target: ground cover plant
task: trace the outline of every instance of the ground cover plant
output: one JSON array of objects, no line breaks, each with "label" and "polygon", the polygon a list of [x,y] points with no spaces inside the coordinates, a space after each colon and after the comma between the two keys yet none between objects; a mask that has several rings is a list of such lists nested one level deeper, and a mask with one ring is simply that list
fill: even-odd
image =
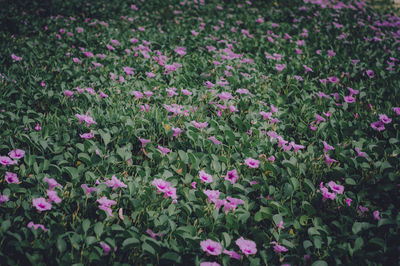
[{"label": "ground cover plant", "polygon": [[395,265],[400,253],[399,230],[399,165],[400,79],[399,66],[400,18],[389,11],[382,13],[362,1],[295,0],[285,1],[170,1],[90,1],[14,2],[1,9],[0,78],[0,260],[2,265],[133,265],[328,265],[353,263],[359,265]]}]

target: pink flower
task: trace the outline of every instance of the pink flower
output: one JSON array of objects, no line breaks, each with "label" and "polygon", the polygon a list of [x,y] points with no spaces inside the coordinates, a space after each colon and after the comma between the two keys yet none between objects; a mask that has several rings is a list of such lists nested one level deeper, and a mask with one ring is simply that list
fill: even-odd
[{"label": "pink flower", "polygon": [[254,241],[250,240],[246,240],[242,237],[238,239],[235,242],[239,247],[243,254],[247,255],[246,256],[250,255],[258,253],[257,252],[256,244]]},{"label": "pink flower", "polygon": [[222,245],[218,242],[214,241],[210,239],[208,239],[200,242],[201,248],[210,255],[214,255],[216,256],[221,254],[222,252]]},{"label": "pink flower", "polygon": [[227,174],[225,176],[225,180],[226,180],[230,181],[232,185],[236,183],[236,182],[239,178],[239,177],[238,173],[236,169],[234,169],[230,171],[227,171]]},{"label": "pink flower", "polygon": [[111,206],[116,204],[117,203],[116,201],[107,199],[105,196],[104,196],[96,201],[100,204],[99,209],[106,211],[106,212],[109,216],[114,217],[114,215],[112,213]]},{"label": "pink flower", "polygon": [[64,93],[64,95],[68,98],[73,96],[74,94],[74,92],[69,90],[65,90]]},{"label": "pink flower", "polygon": [[5,179],[8,184],[13,183],[18,183],[19,181],[16,173],[8,172],[6,172],[5,175]]},{"label": "pink flower", "polygon": [[119,187],[123,188],[127,188],[127,185],[125,184],[121,181],[115,176],[113,175],[111,180],[106,179],[106,184],[108,187],[112,187],[114,191],[115,190],[119,188]]},{"label": "pink flower", "polygon": [[377,210],[373,212],[373,216],[375,220],[381,220],[380,215],[379,217],[380,213],[378,210]]},{"label": "pink flower", "polygon": [[199,177],[200,177],[202,183],[211,183],[213,181],[213,177],[209,174],[208,174],[203,170],[202,169],[199,173]]},{"label": "pink flower", "polygon": [[16,165],[17,163],[17,161],[16,160],[12,160],[7,156],[0,156],[0,165],[1,163],[3,167],[9,165]]},{"label": "pink flower", "polygon": [[196,189],[196,185],[197,183],[196,182],[192,182],[191,185],[193,189]]},{"label": "pink flower", "polygon": [[218,190],[204,190],[203,193],[208,196],[208,201],[211,202],[216,203],[219,197],[220,193],[220,191]]},{"label": "pink flower", "polygon": [[351,95],[347,95],[349,96],[344,96],[344,98],[345,102],[350,103],[351,103],[355,102],[355,98]]},{"label": "pink flower", "polygon": [[346,203],[350,208],[352,200],[353,199],[348,198],[346,199]]},{"label": "pink flower", "polygon": [[330,164],[334,162],[339,162],[337,160],[330,158],[328,154],[326,152],[324,155],[325,157],[327,166],[331,165]]},{"label": "pink flower", "polygon": [[217,96],[221,99],[219,100],[225,100],[234,99],[234,97],[230,94],[232,93],[226,92],[222,92],[219,94],[215,96]]},{"label": "pink flower", "polygon": [[260,163],[260,161],[252,158],[250,157],[248,158],[244,161],[246,165],[250,168],[258,168]]},{"label": "pink flower", "polygon": [[385,130],[385,127],[383,122],[381,121],[375,121],[377,122],[372,122],[370,125],[374,130],[381,131]]},{"label": "pink flower", "polygon": [[280,245],[275,241],[270,242],[275,245],[274,246],[274,248],[273,246],[275,252],[279,254],[282,252],[286,252],[289,250],[285,247]]},{"label": "pink flower", "polygon": [[42,129],[40,125],[39,124],[38,122],[35,127],[35,130],[40,131]]},{"label": "pink flower", "polygon": [[179,136],[180,132],[181,133],[185,131],[183,130],[182,129],[177,127],[178,128],[173,127],[170,129],[172,129],[174,133],[173,134],[172,136],[175,137]]},{"label": "pink flower", "polygon": [[82,62],[83,61],[78,58],[73,58],[73,61],[76,63],[81,64]]},{"label": "pink flower", "polygon": [[90,139],[94,137],[94,133],[92,130],[91,132],[82,134],[80,134],[80,137],[84,139]]},{"label": "pink flower", "polygon": [[147,233],[148,233],[155,241],[157,236],[160,237],[164,234],[160,233],[154,233],[151,229],[147,229],[146,232]]},{"label": "pink flower", "polygon": [[98,188],[92,187],[88,187],[87,184],[82,184],[81,187],[85,192],[86,196],[90,195],[93,191],[94,192],[98,190]]},{"label": "pink flower", "polygon": [[400,107],[393,107],[393,111],[396,112],[397,115],[400,115]]},{"label": "pink flower", "polygon": [[392,119],[387,117],[387,115],[385,114],[379,114],[379,118],[382,123],[387,124],[391,123]]},{"label": "pink flower", "polygon": [[9,157],[13,159],[20,159],[24,157],[25,152],[24,150],[17,149],[10,151],[8,154]]},{"label": "pink flower", "polygon": [[323,152],[324,150],[325,153],[330,150],[334,150],[334,147],[328,144],[327,142],[323,141],[324,148]]},{"label": "pink flower", "polygon": [[216,262],[202,262],[201,261],[200,266],[220,266],[220,264]]},{"label": "pink flower", "polygon": [[49,187],[50,190],[51,188],[51,190],[55,187],[57,187],[62,188],[62,187],[55,179],[51,178],[44,177],[44,179],[43,180],[48,183]]},{"label": "pink flower", "polygon": [[283,229],[284,229],[283,222],[284,221],[280,221],[277,225],[278,228]]},{"label": "pink flower", "polygon": [[374,76],[374,71],[372,70],[366,70],[366,74],[371,78],[375,77]]},{"label": "pink flower", "polygon": [[164,193],[164,197],[170,197],[175,200],[177,199],[176,190],[176,188],[170,186],[170,182],[165,181],[161,179],[154,179],[152,183],[152,185],[156,186],[158,193]]},{"label": "pink flower", "polygon": [[19,57],[14,54],[11,55],[11,56],[14,61],[21,61],[22,59],[22,57]]},{"label": "pink flower", "polygon": [[275,157],[273,155],[267,158],[269,162],[270,161],[272,164],[275,160]]},{"label": "pink flower", "polygon": [[279,73],[286,68],[286,65],[284,64],[277,64],[275,68],[278,72]]},{"label": "pink flower", "polygon": [[139,139],[141,143],[143,148],[147,145],[146,144],[151,142],[151,140],[150,139],[146,139],[142,138],[139,137]]},{"label": "pink flower", "polygon": [[35,208],[40,212],[48,210],[50,210],[52,207],[51,203],[47,202],[43,197],[39,197],[41,198],[36,198],[32,199],[32,203]]},{"label": "pink flower", "polygon": [[331,189],[333,191],[338,194],[343,194],[344,188],[344,186],[339,185],[334,182],[335,181],[330,181],[328,184],[328,185]]},{"label": "pink flower", "polygon": [[56,191],[54,190],[48,190],[46,191],[47,193],[48,198],[49,196],[49,200],[50,204],[52,202],[58,203],[57,204],[61,202],[61,198],[59,198]]},{"label": "pink flower", "polygon": [[10,201],[9,200],[9,197],[6,195],[0,195],[0,204],[6,202]]},{"label": "pink flower", "polygon": [[27,226],[28,228],[32,228],[33,226],[34,230],[38,230],[40,228],[44,231],[48,231],[48,229],[43,226],[45,225],[39,224],[34,224],[33,221],[30,221]]},{"label": "pink flower", "polygon": [[199,123],[195,121],[191,121],[192,124],[197,128],[201,130],[208,126],[208,123],[206,122],[201,122]]},{"label": "pink flower", "polygon": [[325,187],[323,182],[321,182],[320,185],[320,190],[323,195],[323,201],[326,201],[329,197],[329,199],[334,200],[336,198],[336,194],[334,193],[329,192],[328,190],[329,189]]},{"label": "pink flower", "polygon": [[184,47],[177,47],[175,50],[175,51],[178,55],[183,56],[186,54],[186,48]]},{"label": "pink flower", "polygon": [[242,256],[236,252],[234,251],[224,250],[223,253],[228,255],[231,257],[229,258],[233,258],[236,259],[241,260]]},{"label": "pink flower", "polygon": [[210,136],[212,137],[207,138],[215,144],[215,145],[219,145],[223,143],[214,137],[216,136]]},{"label": "pink flower", "polygon": [[357,153],[358,156],[361,157],[368,157],[368,155],[364,152],[362,152],[357,146],[355,149]]},{"label": "pink flower", "polygon": [[104,255],[108,255],[108,253],[109,253],[111,249],[109,245],[104,242],[100,242],[100,245],[103,249],[103,253]]},{"label": "pink flower", "polygon": [[166,154],[171,152],[172,151],[168,148],[163,147],[159,145],[158,144],[158,148],[161,152],[161,153],[165,155]]}]

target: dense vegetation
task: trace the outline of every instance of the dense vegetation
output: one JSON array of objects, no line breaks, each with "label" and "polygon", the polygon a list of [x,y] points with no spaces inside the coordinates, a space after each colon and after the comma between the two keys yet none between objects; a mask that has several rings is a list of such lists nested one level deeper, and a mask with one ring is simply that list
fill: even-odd
[{"label": "dense vegetation", "polygon": [[389,11],[380,13],[361,1],[306,0],[268,1],[202,1],[93,1],[86,3],[76,1],[11,1],[0,12],[0,256],[0,264],[18,265],[90,265],[99,264],[128,265],[180,264],[189,265],[261,265],[271,264],[314,265],[354,264],[359,265],[393,265],[399,262],[400,110],[400,18]]}]

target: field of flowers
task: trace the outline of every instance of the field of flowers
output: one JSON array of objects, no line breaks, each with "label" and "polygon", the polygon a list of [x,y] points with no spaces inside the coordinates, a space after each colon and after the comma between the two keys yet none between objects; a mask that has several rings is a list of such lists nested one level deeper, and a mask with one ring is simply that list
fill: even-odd
[{"label": "field of flowers", "polygon": [[245,1],[170,0],[166,1],[54,1],[16,1],[0,10],[0,265],[212,265],[397,265],[400,252],[400,141],[400,16],[372,8],[362,1],[311,0]]}]

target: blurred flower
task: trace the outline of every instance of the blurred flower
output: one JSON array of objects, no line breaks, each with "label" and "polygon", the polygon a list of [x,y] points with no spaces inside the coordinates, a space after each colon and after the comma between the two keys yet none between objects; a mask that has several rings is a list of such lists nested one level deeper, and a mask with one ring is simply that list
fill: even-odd
[{"label": "blurred flower", "polygon": [[258,168],[260,163],[260,161],[252,158],[250,157],[248,158],[244,161],[246,165],[250,168]]},{"label": "blurred flower", "polygon": [[210,239],[208,239],[200,242],[201,248],[210,255],[220,255],[222,251],[222,245],[218,242],[214,241]]},{"label": "blurred flower", "polygon": [[278,254],[280,254],[282,252],[286,252],[289,250],[285,247],[280,245],[275,241],[270,242],[275,245],[274,246],[274,248],[273,246],[275,252]]},{"label": "blurred flower", "polygon": [[233,258],[236,259],[241,260],[242,256],[236,252],[234,251],[230,251],[225,249],[223,252],[223,253],[228,255],[231,257],[229,258]]},{"label": "blurred flower", "polygon": [[52,190],[46,190],[47,194],[48,198],[49,196],[49,200],[50,204],[52,202],[58,203],[57,204],[61,202],[61,198],[58,197],[57,192],[58,191]]},{"label": "blurred flower", "polygon": [[109,253],[111,249],[109,245],[104,242],[100,242],[100,245],[103,249],[103,253],[104,255],[108,255],[108,253]]},{"label": "blurred flower", "polygon": [[258,253],[257,252],[256,244],[255,242],[251,240],[247,240],[242,237],[241,237],[235,241],[236,245],[238,245],[243,254],[247,255],[246,256],[250,255]]},{"label": "blurred flower", "polygon": [[48,231],[48,229],[43,226],[45,225],[39,224],[34,224],[33,221],[30,221],[27,226],[28,228],[32,228],[33,226],[34,230],[38,230],[40,228],[44,231]]},{"label": "blurred flower", "polygon": [[127,188],[127,185],[125,184],[121,181],[115,176],[113,175],[111,180],[106,179],[106,184],[108,187],[112,187],[114,191],[115,190],[119,188],[119,187],[123,188]]},{"label": "blurred flower", "polygon": [[24,157],[25,151],[23,150],[17,149],[13,149],[15,150],[10,151],[8,154],[9,157],[13,159],[20,159]]},{"label": "blurred flower", "polygon": [[8,184],[13,183],[18,183],[19,181],[16,173],[9,172],[5,172],[5,179]]},{"label": "blurred flower", "polygon": [[41,198],[36,198],[32,199],[32,203],[35,208],[40,212],[48,210],[50,210],[52,207],[51,203],[47,202],[43,197],[39,197]]},{"label": "blurred flower", "polygon": [[16,165],[18,162],[15,160],[13,160],[7,156],[0,156],[0,165],[1,163],[3,167],[9,165]]},{"label": "blurred flower", "polygon": [[199,173],[199,177],[200,177],[202,184],[203,182],[207,183],[211,183],[213,181],[213,177],[209,174],[208,174],[203,170],[202,169]]},{"label": "blurred flower", "polygon": [[379,217],[380,213],[378,210],[377,210],[373,212],[373,216],[375,220],[381,220],[380,215]]}]

